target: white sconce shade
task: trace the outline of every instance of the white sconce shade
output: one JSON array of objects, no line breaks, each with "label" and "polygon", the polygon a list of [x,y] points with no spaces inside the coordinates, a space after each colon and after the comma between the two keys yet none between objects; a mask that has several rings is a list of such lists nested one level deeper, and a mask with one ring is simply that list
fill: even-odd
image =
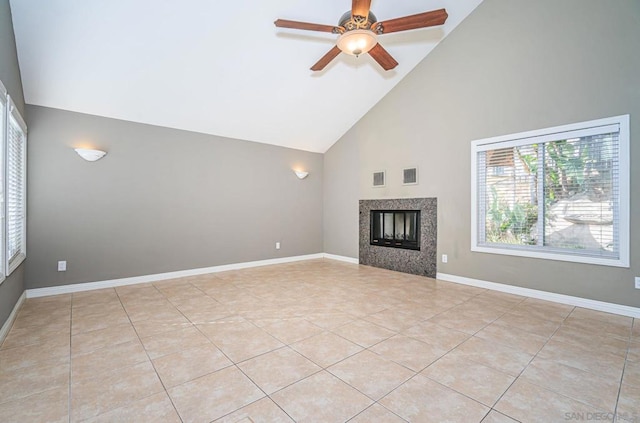
[{"label": "white sconce shade", "polygon": [[84,160],[92,162],[100,159],[106,155],[107,153],[104,151],[92,149],[88,149],[76,148],[75,150],[79,156],[83,158]]},{"label": "white sconce shade", "polygon": [[302,179],[306,178],[309,174],[309,172],[305,171],[298,170],[294,170],[294,172],[298,178],[302,180]]}]

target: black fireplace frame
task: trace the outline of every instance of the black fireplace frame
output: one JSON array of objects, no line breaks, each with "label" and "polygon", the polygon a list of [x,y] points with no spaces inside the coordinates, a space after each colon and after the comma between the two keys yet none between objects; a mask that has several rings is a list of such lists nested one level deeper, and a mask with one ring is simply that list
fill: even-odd
[{"label": "black fireplace frame", "polygon": [[[420,232],[421,234],[420,210],[370,210],[370,245],[404,249],[420,251]],[[393,238],[385,238],[384,217],[382,219],[381,237],[374,233],[374,222],[379,221],[379,214],[393,214],[392,222],[394,227],[392,232]],[[413,214],[417,217],[414,223],[415,239],[407,239],[407,214]],[[402,238],[396,238],[397,232],[395,225],[397,220],[395,215],[403,214],[403,219]]]}]

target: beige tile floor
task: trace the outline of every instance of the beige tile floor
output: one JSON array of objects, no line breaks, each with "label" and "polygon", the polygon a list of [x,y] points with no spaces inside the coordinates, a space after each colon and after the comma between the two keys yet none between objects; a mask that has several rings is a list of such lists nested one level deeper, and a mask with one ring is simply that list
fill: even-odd
[{"label": "beige tile floor", "polygon": [[517,422],[613,421],[640,422],[640,321],[625,317],[362,266],[326,260],[317,260],[171,280],[155,283],[27,300],[0,349],[0,422],[124,422],[292,422]]}]

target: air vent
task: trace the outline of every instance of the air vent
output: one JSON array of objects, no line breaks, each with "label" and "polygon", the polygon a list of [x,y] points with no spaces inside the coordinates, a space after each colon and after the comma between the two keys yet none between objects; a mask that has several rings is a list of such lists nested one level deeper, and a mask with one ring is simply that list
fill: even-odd
[{"label": "air vent", "polygon": [[385,172],[383,171],[377,171],[373,173],[373,186],[376,187],[384,187],[385,185]]},{"label": "air vent", "polygon": [[418,183],[418,171],[417,167],[413,167],[411,168],[407,168],[403,169],[403,185],[413,185]]}]

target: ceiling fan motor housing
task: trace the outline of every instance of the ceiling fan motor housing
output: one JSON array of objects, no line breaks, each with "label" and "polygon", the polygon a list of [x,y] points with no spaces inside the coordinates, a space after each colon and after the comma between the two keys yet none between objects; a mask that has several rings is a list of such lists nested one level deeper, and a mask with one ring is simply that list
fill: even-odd
[{"label": "ceiling fan motor housing", "polygon": [[377,22],[376,16],[370,11],[367,17],[355,15],[353,17],[351,11],[348,11],[343,14],[339,20],[338,26],[344,28],[345,32],[353,30],[362,29],[366,29],[370,30],[372,25]]}]

